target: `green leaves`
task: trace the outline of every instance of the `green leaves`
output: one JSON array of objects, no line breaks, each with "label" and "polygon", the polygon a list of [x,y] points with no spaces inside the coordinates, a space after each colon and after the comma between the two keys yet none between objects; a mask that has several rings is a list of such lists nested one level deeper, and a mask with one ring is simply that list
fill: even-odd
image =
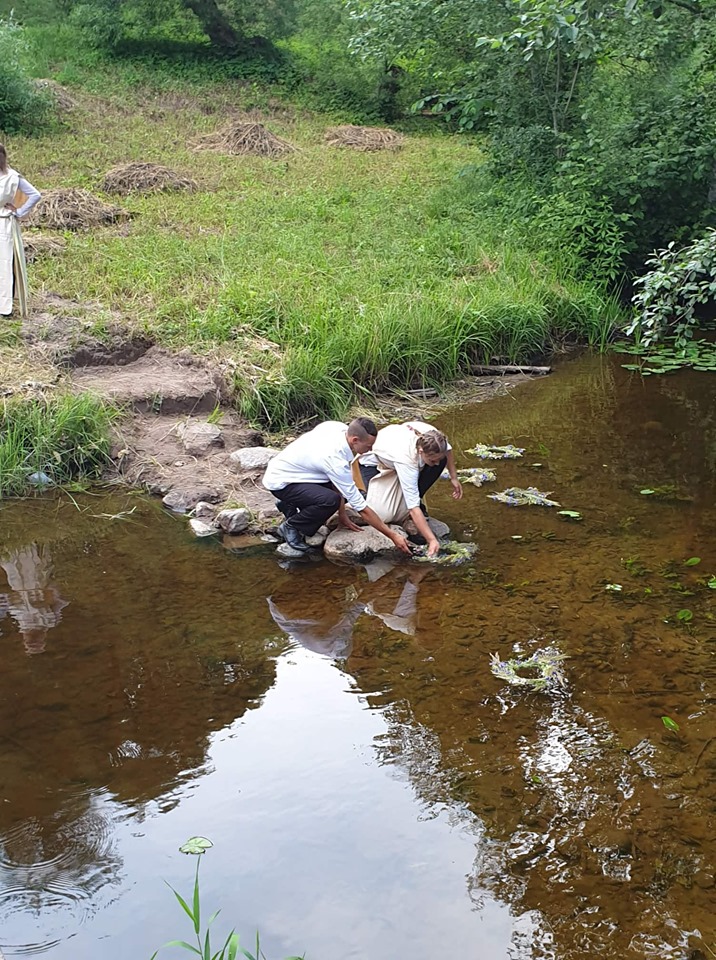
[{"label": "green leaves", "polygon": [[691,557],[684,562],[684,565],[689,567],[697,565],[701,563],[701,557]]},{"label": "green leaves", "polygon": [[678,723],[677,723],[667,715],[661,717],[662,722],[664,726],[668,731],[673,732],[678,732],[680,728]]},{"label": "green leaves", "polygon": [[563,519],[574,522],[583,520],[581,513],[571,510],[561,510],[557,512]]},{"label": "green leaves", "polygon": [[213,846],[213,842],[204,837],[199,836],[195,836],[186,841],[179,849],[183,854],[200,855]]},{"label": "green leaves", "polygon": [[679,621],[683,623],[690,623],[693,619],[693,612],[688,609],[682,609],[677,612],[676,616]]}]

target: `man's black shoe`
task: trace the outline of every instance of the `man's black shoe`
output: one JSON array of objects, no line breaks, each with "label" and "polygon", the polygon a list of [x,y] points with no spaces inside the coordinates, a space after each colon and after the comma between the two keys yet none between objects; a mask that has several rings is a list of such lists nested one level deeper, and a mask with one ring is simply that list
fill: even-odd
[{"label": "man's black shoe", "polygon": [[287,519],[291,518],[299,512],[297,507],[293,506],[279,499],[276,504],[278,510],[284,514]]},{"label": "man's black shoe", "polygon": [[305,542],[303,535],[286,521],[285,521],[278,526],[276,532],[291,548],[301,552],[306,552],[311,549]]}]

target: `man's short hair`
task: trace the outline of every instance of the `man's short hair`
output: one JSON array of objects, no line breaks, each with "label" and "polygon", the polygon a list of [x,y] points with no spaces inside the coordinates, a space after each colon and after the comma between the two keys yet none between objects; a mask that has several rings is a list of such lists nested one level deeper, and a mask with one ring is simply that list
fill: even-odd
[{"label": "man's short hair", "polygon": [[348,426],[347,434],[360,440],[364,441],[371,437],[376,437],[378,431],[375,423],[370,419],[366,417],[357,417],[350,422]]}]

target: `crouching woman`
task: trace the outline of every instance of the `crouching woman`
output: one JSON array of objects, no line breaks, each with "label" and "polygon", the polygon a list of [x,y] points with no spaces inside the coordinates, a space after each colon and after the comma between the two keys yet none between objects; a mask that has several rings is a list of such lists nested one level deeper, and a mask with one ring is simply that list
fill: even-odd
[{"label": "crouching woman", "polygon": [[453,489],[453,499],[461,499],[463,492],[456,471],[453,452],[445,435],[427,424],[417,420],[404,424],[390,425],[379,431],[372,451],[361,458],[361,474],[367,486],[366,502],[385,523],[402,523],[410,515],[418,532],[427,542],[429,556],[437,555],[439,543],[428,523],[422,498],[447,467]]}]

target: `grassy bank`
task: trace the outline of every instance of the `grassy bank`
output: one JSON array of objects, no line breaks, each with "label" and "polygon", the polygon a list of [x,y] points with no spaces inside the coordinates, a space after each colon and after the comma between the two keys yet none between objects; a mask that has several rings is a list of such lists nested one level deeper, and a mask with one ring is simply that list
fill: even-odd
[{"label": "grassy bank", "polygon": [[[542,239],[529,222],[513,224],[507,236],[502,222],[464,199],[459,172],[482,162],[478,144],[428,127],[413,129],[402,151],[363,154],[326,147],[322,138],[332,119],[293,109],[256,82],[209,78],[202,67],[176,74],[171,64],[98,59],[89,65],[55,52],[51,63],[43,53],[36,68],[85,89],[82,106],[48,137],[10,140],[13,162],[41,187],[78,186],[96,191],[106,169],[127,160],[155,161],[191,175],[201,183],[198,194],[134,197],[121,203],[134,215],[129,227],[68,235],[65,252],[32,267],[32,286],[83,300],[94,299],[145,327],[160,343],[219,351],[234,361],[238,406],[248,417],[277,427],[318,416],[339,416],[365,391],[440,383],[486,360],[528,361],[565,336],[599,344],[606,336],[616,309],[596,287],[577,280],[574,265],[544,253]],[[287,159],[271,160],[192,151],[190,142],[243,112],[263,121],[298,148]]]},{"label": "grassy bank", "polygon": [[118,412],[92,396],[82,395],[37,399],[14,399],[6,401],[0,406],[0,498],[21,496],[34,489],[63,485],[76,481],[97,480],[109,462],[110,428]]}]

